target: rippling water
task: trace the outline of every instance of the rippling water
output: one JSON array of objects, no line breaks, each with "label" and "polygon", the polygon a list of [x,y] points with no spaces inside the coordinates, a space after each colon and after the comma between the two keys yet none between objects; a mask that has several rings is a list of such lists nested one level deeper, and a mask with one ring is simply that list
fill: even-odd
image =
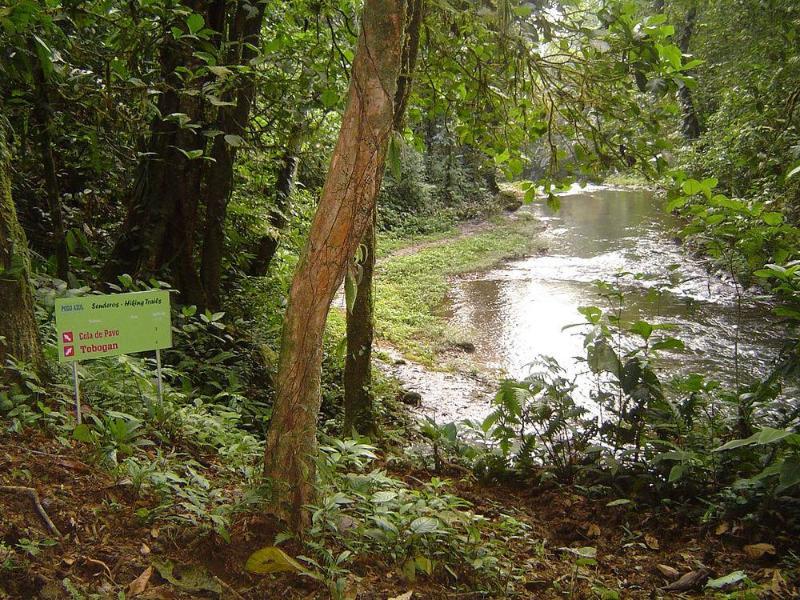
[{"label": "rippling water", "polygon": [[[548,226],[543,235],[548,253],[510,262],[490,271],[477,273],[455,281],[450,296],[451,325],[464,332],[476,345],[478,358],[490,367],[498,368],[515,377],[525,377],[538,354],[555,357],[571,374],[579,376],[586,369],[573,359],[584,354],[580,329],[561,331],[566,326],[584,320],[577,310],[578,306],[594,305],[609,309],[608,302],[597,292],[596,280],[613,281],[620,271],[648,274],[646,279],[622,278],[620,283],[625,295],[622,320],[676,324],[674,335],[686,343],[686,350],[676,354],[661,353],[665,371],[699,372],[723,381],[734,381],[734,348],[738,340],[741,379],[765,370],[776,354],[782,336],[766,317],[770,307],[745,291],[742,296],[741,319],[737,319],[737,287],[717,276],[709,275],[704,264],[688,254],[672,237],[675,223],[648,191],[588,187],[574,190],[562,196],[558,213],[538,204],[528,208]],[[653,293],[660,287],[666,288],[659,296]]]}]

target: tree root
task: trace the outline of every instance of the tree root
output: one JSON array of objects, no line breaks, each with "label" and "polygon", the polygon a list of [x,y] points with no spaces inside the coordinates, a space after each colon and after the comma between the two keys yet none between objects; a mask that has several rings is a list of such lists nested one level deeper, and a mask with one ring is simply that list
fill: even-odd
[{"label": "tree root", "polygon": [[60,531],[52,521],[43,507],[40,501],[39,494],[34,488],[21,486],[8,486],[4,485],[0,487],[0,492],[24,494],[30,498],[36,511],[51,533],[57,536],[59,539],[63,537]]}]

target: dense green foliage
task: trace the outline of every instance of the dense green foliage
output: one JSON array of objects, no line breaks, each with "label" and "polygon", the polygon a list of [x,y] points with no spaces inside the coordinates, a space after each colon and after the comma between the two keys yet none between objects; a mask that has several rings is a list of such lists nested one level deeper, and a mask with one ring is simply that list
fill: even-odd
[{"label": "dense green foliage", "polygon": [[[309,578],[335,598],[351,597],[354,573],[376,558],[405,582],[440,581],[447,593],[526,594],[524,566],[516,564],[508,546],[531,532],[501,508],[488,520],[437,477],[421,483],[402,471],[430,467],[429,441],[437,473],[444,462],[465,463],[479,480],[530,489],[562,486],[590,498],[680,511],[707,524],[725,519],[798,531],[797,507],[800,490],[800,407],[794,397],[800,368],[800,8],[791,0],[470,2],[439,0],[426,2],[408,110],[392,140],[378,202],[377,336],[412,359],[435,366],[440,351],[459,340],[441,318],[450,278],[538,248],[531,219],[503,215],[522,199],[558,205],[557,191],[569,183],[634,172],[664,184],[667,209],[679,215],[687,247],[709,258],[711,270],[734,282],[737,292],[751,287],[770,296],[787,333],[782,353],[767,375],[724,384],[711,372],[671,379],[658,354],[682,350],[681,334],[665,325],[622,319],[626,298],[618,285],[600,284],[607,304],[581,309],[590,391],[579,390],[562,367],[546,357],[529,379],[502,381],[490,415],[483,423],[412,424],[396,402],[399,384],[376,372],[372,388],[382,432],[379,439],[350,440],[342,430],[342,376],[345,354],[344,311],[332,312],[324,341],[318,491],[309,532],[301,538],[279,529],[247,563],[259,574],[283,569]],[[184,531],[230,543],[242,516],[270,511],[270,481],[262,473],[265,437],[272,414],[282,326],[289,289],[327,173],[343,111],[363,3],[349,0],[300,1],[12,0],[0,8],[0,127],[9,141],[12,197],[30,244],[35,313],[48,367],[17,357],[6,362],[0,390],[0,441],[45,438],[124,484],[136,527]],[[56,298],[155,288],[172,292],[174,347],[164,352],[165,395],[158,399],[154,358],[125,356],[80,364],[84,424],[75,424],[68,370],[58,364],[53,315]],[[56,542],[27,529],[0,538],[0,598],[4,573],[23,572]],[[0,475],[2,485],[31,485],[37,474],[19,468]],[[66,579],[62,587],[76,599],[94,593]],[[98,512],[123,515],[122,504],[108,499]],[[460,236],[460,223],[481,218],[485,224]],[[576,575],[556,591],[574,596]],[[577,553],[576,574],[595,558]],[[595,597],[619,597],[594,586]],[[125,594],[118,584],[98,593]]]}]

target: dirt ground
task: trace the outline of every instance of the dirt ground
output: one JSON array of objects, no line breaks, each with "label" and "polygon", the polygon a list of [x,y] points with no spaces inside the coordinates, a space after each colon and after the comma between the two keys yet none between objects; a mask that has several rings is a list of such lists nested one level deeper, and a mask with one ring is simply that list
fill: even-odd
[{"label": "dirt ground", "polygon": [[[115,482],[108,473],[96,467],[76,448],[66,447],[36,431],[0,439],[0,486],[28,486],[38,491],[42,507],[64,537],[58,542],[25,493],[0,490],[0,540],[8,547],[49,538],[54,545],[42,545],[23,563],[0,569],[0,599],[118,598],[122,588],[126,598],[159,599],[197,598],[296,599],[328,598],[328,590],[312,579],[292,574],[257,576],[245,572],[244,565],[252,551],[271,544],[280,527],[264,515],[240,515],[233,525],[230,543],[185,526],[144,526],[135,512],[148,504],[148,498],[133,494],[125,481]],[[451,470],[452,491],[473,503],[475,511],[494,521],[507,514],[528,525],[526,534],[511,539],[505,549],[525,575],[516,598],[602,598],[602,589],[615,590],[620,598],[702,597],[702,585],[683,593],[662,590],[688,572],[718,577],[740,569],[760,587],[756,598],[798,598],[798,540],[775,532],[749,530],[734,522],[707,527],[682,520],[679,513],[637,508],[630,504],[608,507],[608,500],[594,501],[565,489],[526,485],[482,485],[459,470]],[[348,595],[356,599],[463,598],[509,597],[505,595],[453,591],[452,582],[434,577],[407,584],[396,568],[377,559],[356,563]],[[577,556],[565,548],[596,547],[597,566],[575,568]],[[410,484],[430,477],[430,473],[415,470],[392,473]],[[96,590],[97,596],[68,594],[65,579],[75,586]],[[769,543],[775,548],[756,557],[753,544]]]}]

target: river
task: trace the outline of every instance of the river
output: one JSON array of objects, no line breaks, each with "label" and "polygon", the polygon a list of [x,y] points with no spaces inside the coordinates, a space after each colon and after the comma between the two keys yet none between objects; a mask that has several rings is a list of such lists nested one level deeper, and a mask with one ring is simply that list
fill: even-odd
[{"label": "river", "polygon": [[[617,279],[624,296],[622,320],[675,324],[671,334],[685,342],[686,350],[661,354],[661,379],[676,373],[698,372],[731,385],[738,379],[742,383],[765,371],[774,359],[782,338],[766,303],[747,291],[740,292],[730,280],[708,273],[706,263],[690,255],[674,238],[676,225],[650,191],[589,186],[583,189],[577,187],[560,196],[560,209],[556,212],[539,203],[526,208],[547,226],[541,235],[548,250],[545,254],[504,262],[491,270],[473,273],[453,281],[447,308],[451,327],[475,344],[475,360],[486,372],[523,379],[539,355],[553,356],[579,384],[588,382],[585,364],[574,359],[584,355],[582,330],[563,328],[584,320],[577,307],[591,305],[609,309],[609,300],[598,293],[597,280],[614,282],[621,271],[643,275]],[[488,413],[493,387],[488,378],[427,372],[417,365],[402,365],[394,373],[423,395],[422,412],[442,422],[467,418],[480,419]],[[738,369],[734,356],[738,351]]]}]

